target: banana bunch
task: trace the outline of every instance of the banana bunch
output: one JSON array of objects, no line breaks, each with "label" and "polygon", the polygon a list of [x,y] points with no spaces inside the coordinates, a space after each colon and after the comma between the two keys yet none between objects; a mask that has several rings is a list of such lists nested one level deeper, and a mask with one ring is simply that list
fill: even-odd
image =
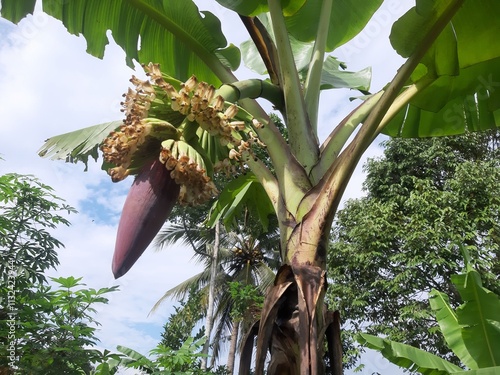
[{"label": "banana bunch", "polygon": [[203,130],[207,131],[210,135],[217,136],[222,146],[239,144],[241,138],[239,131],[245,130],[250,130],[245,121],[235,119],[242,111],[236,104],[226,103],[223,97],[216,94],[216,88],[203,81],[199,82],[195,76],[190,77],[186,82],[180,84],[179,91],[171,82],[167,82],[168,77],[161,72],[157,64],[150,64],[144,67],[151,81],[155,85],[161,88],[169,99],[172,110],[177,111],[185,116],[190,121],[195,121]]},{"label": "banana bunch", "polygon": [[130,174],[136,173],[146,159],[150,158],[151,151],[158,150],[161,140],[176,136],[177,130],[174,126],[167,122],[151,118],[141,119],[131,122],[129,117],[119,130],[111,132],[101,145],[104,160],[109,163],[116,166],[109,169],[108,173],[111,177],[113,182],[117,182],[123,180]]},{"label": "banana bunch", "polygon": [[170,140],[163,141],[161,145],[160,160],[170,172],[170,174],[177,184],[181,186],[178,200],[180,204],[189,205],[198,205],[203,203],[217,194],[217,190],[212,180],[207,176],[206,171],[205,161],[198,151],[187,143],[181,140],[168,139]]},{"label": "banana bunch", "polygon": [[[187,205],[200,205],[218,193],[214,183],[209,177],[214,167],[227,169],[232,163],[226,158],[233,153],[235,161],[242,152],[251,152],[250,147],[258,139],[250,132],[252,117],[234,104],[226,103],[213,86],[197,80],[194,76],[184,83],[162,74],[157,64],[150,64],[145,68],[148,80],[143,81],[133,76],[131,80],[135,89],[129,89],[121,105],[126,117],[122,126],[107,137],[101,146],[105,161],[113,166],[108,171],[113,181],[120,181],[131,174],[137,174],[127,197],[120,220],[112,268],[116,278],[126,273],[149,245],[164,223],[176,203]],[[259,253],[238,255],[248,257],[253,261],[258,261]]]}]

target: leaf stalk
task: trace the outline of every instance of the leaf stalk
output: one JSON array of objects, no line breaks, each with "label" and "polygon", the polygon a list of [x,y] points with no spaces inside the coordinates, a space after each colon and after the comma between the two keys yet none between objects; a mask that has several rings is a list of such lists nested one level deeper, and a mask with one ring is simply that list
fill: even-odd
[{"label": "leaf stalk", "polygon": [[311,125],[314,132],[317,136],[317,126],[321,79],[324,59],[329,27],[333,0],[323,0],[316,38],[304,86],[304,98]]},{"label": "leaf stalk", "polygon": [[302,89],[295,64],[293,55],[282,11],[280,0],[269,0],[268,3],[277,47],[280,70],[280,80],[284,94],[286,114],[285,119],[289,133],[289,142],[292,151],[301,165],[307,170],[311,168],[317,162],[319,155],[319,150],[318,141],[312,129],[306,109]]}]

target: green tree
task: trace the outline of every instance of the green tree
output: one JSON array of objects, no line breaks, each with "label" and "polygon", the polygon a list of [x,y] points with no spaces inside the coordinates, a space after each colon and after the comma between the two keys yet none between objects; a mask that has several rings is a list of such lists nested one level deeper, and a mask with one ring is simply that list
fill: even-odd
[{"label": "green tree", "polygon": [[50,230],[54,229],[59,225],[69,225],[69,221],[63,216],[64,212],[71,213],[77,212],[55,195],[52,188],[44,184],[32,176],[13,174],[0,175],[0,248],[2,252],[2,259],[0,263],[0,272],[3,283],[7,283],[9,272],[15,269],[17,286],[20,290],[27,285],[37,283],[41,284],[47,281],[43,272],[59,264],[57,256],[57,249],[63,247],[62,243],[51,235]]},{"label": "green tree", "polygon": [[1,274],[0,293],[0,337],[2,344],[0,351],[0,369],[6,373],[27,374],[39,373],[50,374],[90,374],[94,363],[105,362],[109,354],[92,349],[97,340],[95,333],[97,322],[94,317],[95,305],[109,301],[103,296],[117,288],[86,289],[80,280],[73,277],[63,278],[52,278],[52,287],[43,273],[58,264],[57,249],[64,245],[49,232],[61,224],[69,226],[69,222],[61,213],[77,212],[55,195],[52,189],[34,177],[15,174],[0,175],[0,249],[2,256],[0,263]]},{"label": "green tree", "polygon": [[[56,375],[61,374],[91,374],[95,365],[106,361],[109,353],[93,349],[98,340],[95,334],[99,322],[94,318],[96,312],[95,307],[99,304],[106,304],[109,300],[104,296],[118,287],[96,289],[82,288],[86,285],[80,282],[81,278],[52,278],[55,287],[48,286],[32,287],[30,295],[19,298],[16,302],[17,314],[10,317],[6,326],[8,330],[15,323],[15,340],[8,341],[17,348],[16,360],[10,361],[9,366],[13,363],[16,374],[28,374],[39,373]],[[2,330],[2,336],[12,331]]]},{"label": "green tree", "polygon": [[358,340],[363,344],[382,353],[384,357],[400,367],[424,374],[431,374],[474,375],[487,374],[496,375],[500,374],[500,352],[496,349],[500,343],[500,331],[498,327],[500,320],[500,299],[498,295],[483,286],[480,274],[471,264],[470,256],[467,251],[463,251],[465,255],[466,272],[458,274],[452,276],[451,280],[460,295],[462,302],[458,308],[453,309],[446,294],[434,289],[428,294],[431,307],[439,325],[439,331],[451,351],[459,358],[461,368],[433,354],[411,346],[363,333],[359,335]]},{"label": "green tree", "polygon": [[194,334],[193,330],[198,322],[203,318],[203,310],[201,306],[201,294],[195,292],[193,288],[189,293],[186,301],[181,301],[180,307],[174,307],[175,312],[169,316],[167,323],[163,327],[162,339],[159,344],[174,350],[178,350],[189,337],[193,337],[196,341],[204,336],[201,327],[198,333]]},{"label": "green tree", "polygon": [[[218,374],[225,375],[222,371],[212,371],[202,370],[200,366],[200,360],[204,355],[200,353],[204,339],[195,340],[191,337],[186,340],[177,350],[160,344],[150,352],[152,359],[132,349],[121,346],[117,348],[120,353],[119,358],[114,358],[108,361],[108,368],[115,370],[119,367],[138,369],[141,374],[148,374],[169,375],[173,374],[180,375],[214,375]],[[107,375],[107,372],[96,371],[96,375]]]},{"label": "green tree", "polygon": [[[326,262],[331,224],[348,181],[363,153],[380,133],[404,137],[450,135],[496,127],[498,123],[497,83],[500,79],[500,57],[499,24],[494,16],[500,12],[500,3],[496,0],[451,0],[437,2],[421,0],[393,25],[390,40],[395,50],[407,60],[383,89],[371,96],[366,70],[358,73],[341,71],[342,64],[334,57],[335,49],[358,35],[383,1],[360,2],[355,0],[267,0],[246,1],[218,0],[219,4],[238,14],[252,41],[241,47],[246,56],[260,56],[269,78],[239,81],[233,73],[240,63],[241,50],[228,43],[221,30],[220,21],[210,12],[200,13],[193,1],[128,0],[67,2],[43,0],[44,10],[62,21],[70,32],[84,35],[89,53],[102,57],[110,33],[125,51],[129,64],[134,59],[144,64],[149,75],[147,81],[132,78],[133,89],[124,97],[125,124],[118,121],[51,138],[42,151],[42,155],[86,161],[101,146],[106,168],[115,182],[137,173],[119,225],[113,268],[116,278],[127,272],[157,233],[173,206],[178,203],[197,205],[216,193],[210,177],[215,163],[231,156],[233,163],[244,163],[251,172],[235,186],[230,186],[234,199],[215,214],[229,220],[246,197],[250,196],[263,223],[273,211],[278,218],[282,264],[274,285],[268,292],[259,326],[256,354],[256,374],[263,374],[268,348],[273,354],[268,367],[269,373],[324,374],[322,350],[325,332],[331,332],[331,315],[324,306]],[[318,113],[320,90],[333,88],[353,88],[362,92],[364,101],[335,127],[322,145],[318,139]],[[36,1],[2,0],[2,16],[16,22],[34,10]],[[267,99],[281,115],[287,129],[287,139],[284,135],[253,98]],[[274,167],[269,169],[255,150],[264,145]],[[241,374],[248,374],[250,361],[242,357]],[[340,358],[336,358],[336,371],[341,372]],[[254,59],[247,62],[258,70]]]},{"label": "green tree", "polygon": [[499,254],[500,187],[497,182],[500,177],[499,148],[500,133],[496,132],[470,133],[460,136],[420,140],[412,139],[394,139],[384,142],[384,157],[369,160],[366,165],[365,197],[347,202],[344,209],[339,212],[332,233],[331,255],[328,270],[332,281],[328,293],[330,299],[346,321],[344,332],[347,342],[352,341],[352,335],[361,330],[376,334],[384,334],[389,339],[411,345],[457,361],[441,336],[434,334],[436,323],[426,297],[433,287],[449,295],[452,306],[456,307],[460,301],[456,288],[450,281],[451,276],[459,272],[464,264],[458,245],[465,245],[476,261],[475,265],[483,275],[485,286],[498,293],[500,289],[497,278],[500,265]]}]

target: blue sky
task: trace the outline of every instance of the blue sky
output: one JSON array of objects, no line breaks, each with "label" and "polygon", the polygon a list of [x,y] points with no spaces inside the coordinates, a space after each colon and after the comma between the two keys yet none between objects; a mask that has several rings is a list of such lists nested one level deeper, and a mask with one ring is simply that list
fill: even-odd
[{"label": "blue sky", "polygon": [[[40,12],[36,12],[16,26],[0,19],[0,153],[5,160],[0,162],[0,173],[15,172],[35,175],[54,188],[57,194],[78,210],[79,214],[69,216],[72,227],[59,229],[53,234],[67,246],[59,254],[61,265],[52,275],[83,277],[83,282],[94,288],[119,285],[120,291],[111,296],[109,304],[99,309],[98,321],[102,324],[99,333],[102,346],[109,349],[123,344],[145,354],[157,344],[162,328],[175,302],[166,302],[158,312],[148,315],[153,304],[171,287],[200,271],[201,267],[191,261],[192,251],[181,245],[174,245],[160,252],[148,250],[128,274],[118,280],[114,280],[110,270],[117,222],[131,179],[115,185],[101,169],[99,163],[89,162],[89,171],[83,172],[83,164],[73,165],[43,159],[37,156],[37,151],[48,137],[99,123],[122,119],[119,103],[128,86],[130,76],[137,73],[126,66],[123,52],[113,43],[108,46],[103,61],[85,53],[86,44],[84,39],[68,34],[60,22]],[[410,5],[411,1],[386,1],[361,35],[334,53],[348,64],[349,70],[360,70],[371,64],[373,69],[372,91],[380,89],[394,74],[402,60],[397,57],[388,44],[389,27]],[[320,137],[325,138],[331,130],[355,105],[349,102],[350,91],[330,91],[323,96],[320,103]],[[222,20],[229,41],[237,45],[246,39],[244,33],[236,31],[237,18],[228,11],[211,2],[197,1],[201,10],[210,10]],[[361,162],[346,191],[345,199],[360,196],[363,177]],[[386,372],[386,363],[378,356],[365,356],[366,369],[360,374],[370,374],[374,371]],[[381,151],[376,142],[367,152],[365,157],[379,156]],[[253,74],[244,68],[237,72],[239,78],[249,78]]]}]

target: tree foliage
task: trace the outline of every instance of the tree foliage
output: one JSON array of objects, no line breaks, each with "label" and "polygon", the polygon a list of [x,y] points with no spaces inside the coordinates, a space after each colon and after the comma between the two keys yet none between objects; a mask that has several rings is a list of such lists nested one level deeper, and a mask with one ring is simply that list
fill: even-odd
[{"label": "tree foliage", "polygon": [[2,233],[0,237],[0,249],[2,256],[0,263],[1,274],[0,293],[0,336],[2,343],[0,361],[0,369],[17,374],[90,374],[94,363],[107,361],[108,352],[103,353],[91,348],[98,342],[95,333],[98,323],[94,317],[96,305],[109,302],[105,294],[115,291],[116,287],[98,289],[84,288],[81,278],[67,277],[60,277],[47,280],[43,272],[58,265],[57,249],[64,245],[49,232],[60,224],[69,225],[69,221],[60,212],[77,212],[55,195],[52,189],[34,177],[14,174],[0,175],[0,229]]},{"label": "tree foliage", "polygon": [[458,273],[464,264],[458,245],[465,245],[475,261],[475,267],[482,273],[485,286],[498,293],[500,289],[497,278],[499,270],[500,242],[500,198],[499,132],[484,133],[470,133],[462,136],[427,139],[394,139],[384,142],[384,154],[382,158],[369,160],[365,167],[367,177],[364,185],[366,197],[348,201],[340,212],[334,227],[330,252],[329,275],[332,281],[328,290],[330,299],[340,311],[345,323],[345,334],[363,330],[430,351],[456,361],[440,335],[435,334],[435,320],[426,297],[433,287],[450,296],[450,305],[457,307],[459,296],[455,287],[450,281],[451,275]]},{"label": "tree foliage", "polygon": [[197,333],[193,332],[196,325],[204,316],[201,300],[201,294],[194,291],[192,288],[187,297],[187,301],[181,301],[180,307],[174,307],[175,311],[169,317],[163,328],[162,337],[160,344],[175,350],[179,349],[182,345],[189,337],[193,337],[195,341],[203,338],[203,331],[201,327]]},{"label": "tree foliage", "polygon": [[161,344],[150,351],[151,356],[146,356],[132,349],[122,346],[118,346],[118,350],[120,354],[106,362],[107,366],[103,366],[96,371],[95,375],[108,375],[108,369],[115,371],[120,367],[131,369],[135,369],[142,374],[167,375],[225,375],[224,368],[219,368],[215,370],[202,370],[200,367],[200,360],[203,356],[200,352],[204,339],[196,340],[190,336],[177,350]]},{"label": "tree foliage", "polygon": [[0,265],[0,272],[2,276],[2,281],[6,282],[6,277],[10,268],[14,268],[20,277],[18,282],[37,283],[45,283],[46,279],[43,272],[49,268],[53,268],[58,264],[57,249],[63,247],[62,243],[51,235],[50,230],[54,229],[59,225],[69,225],[69,221],[61,214],[75,212],[74,208],[65,204],[61,199],[56,196],[51,188],[32,176],[13,174],[6,174],[0,177],[0,247],[2,251],[2,261]]},{"label": "tree foliage", "polygon": [[106,360],[106,355],[93,347],[97,344],[96,329],[99,324],[95,317],[95,306],[99,304],[105,304],[109,301],[104,295],[117,289],[116,287],[99,289],[83,288],[86,284],[80,283],[81,279],[59,277],[52,279],[55,286],[45,286],[33,287],[30,291],[16,300],[16,315],[10,315],[5,329],[0,333],[2,337],[10,337],[10,327],[14,324],[16,328],[14,332],[15,340],[8,340],[16,347],[16,360],[8,362],[15,364],[16,373],[23,374],[41,373],[48,374],[90,374],[96,364]]}]

